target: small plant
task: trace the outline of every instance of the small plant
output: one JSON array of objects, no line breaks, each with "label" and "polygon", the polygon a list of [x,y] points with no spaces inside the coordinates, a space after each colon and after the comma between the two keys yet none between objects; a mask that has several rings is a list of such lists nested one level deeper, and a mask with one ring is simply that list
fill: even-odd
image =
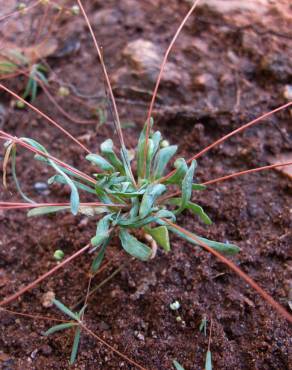
[{"label": "small plant", "polygon": [[81,310],[77,313],[72,312],[72,311],[59,301],[53,298],[52,302],[58,309],[73,320],[72,322],[64,323],[56,325],[52,327],[43,334],[46,336],[48,336],[60,331],[74,328],[74,339],[70,359],[70,364],[73,364],[76,358],[78,350],[80,339],[82,321],[86,306],[83,306]]},{"label": "small plant", "polygon": [[22,96],[24,100],[25,99],[30,98],[31,103],[32,102],[36,99],[38,86],[38,82],[39,80],[45,84],[46,86],[48,83],[48,81],[44,73],[48,71],[47,70],[42,64],[33,64],[30,70],[29,77],[25,90]]},{"label": "small plant", "polygon": [[[197,182],[195,176],[197,165],[196,159],[209,150],[233,135],[240,132],[272,114],[288,107],[288,103],[246,124],[213,143],[189,159],[179,158],[174,161],[172,172],[165,173],[178,148],[162,138],[161,133],[153,128],[152,111],[164,67],[169,53],[181,29],[196,6],[196,1],[178,29],[166,52],[153,94],[145,125],[140,135],[134,156],[128,151],[125,145],[118,113],[109,78],[105,67],[101,50],[98,45],[87,16],[82,5],[81,0],[77,0],[78,7],[74,6],[70,10],[77,15],[82,12],[94,41],[103,71],[111,103],[111,109],[120,144],[120,150],[115,150],[113,141],[109,138],[100,145],[100,154],[93,153],[63,128],[49,117],[1,84],[1,88],[37,112],[69,137],[87,153],[86,158],[95,168],[95,172],[90,176],[52,156],[43,145],[30,138],[17,138],[0,130],[0,139],[5,140],[5,155],[3,161],[3,184],[7,185],[6,176],[9,159],[12,165],[12,175],[19,193],[26,203],[2,203],[4,209],[22,209],[31,208],[27,215],[31,217],[70,210],[73,215],[83,214],[92,219],[99,216],[96,226],[96,234],[92,235],[91,242],[73,255],[64,260],[62,251],[56,251],[53,257],[59,261],[57,266],[18,292],[0,302],[0,306],[9,303],[75,258],[90,249],[93,256],[90,271],[90,277],[97,272],[110,245],[113,237],[118,237],[122,248],[130,255],[142,261],[148,261],[156,257],[158,247],[167,253],[171,250],[170,233],[174,234],[197,247],[201,247],[211,253],[240,276],[251,286],[285,318],[292,323],[292,317],[248,276],[222,254],[233,255],[239,252],[238,246],[211,240],[201,237],[179,226],[176,218],[185,212],[191,212],[207,226],[212,223],[210,218],[199,204],[192,202],[193,195],[197,192],[205,190],[206,186]],[[17,178],[16,167],[16,152],[17,144],[35,153],[35,159],[44,163],[56,172],[48,181],[50,185],[56,183],[67,186],[71,189],[70,203],[42,204],[36,203],[24,194]],[[65,329],[76,329],[71,356],[71,364],[75,360],[79,346],[81,328],[85,328],[82,322],[86,305],[76,315],[61,302],[54,300],[53,304],[73,320],[53,327],[47,331],[46,336]],[[39,64],[35,64],[25,92],[25,98],[29,97],[33,102],[37,92],[37,81],[47,84],[44,71]],[[80,195],[83,191],[95,198],[89,203],[80,203]],[[205,366],[206,370],[212,370],[210,346],[210,337]],[[250,170],[255,171],[280,166],[277,164]],[[173,302],[170,309],[179,310],[179,302]],[[11,65],[1,64],[6,71],[11,72]],[[206,334],[206,319],[200,327]],[[174,366],[179,370],[184,369],[174,360]],[[225,177],[228,178],[248,172],[244,172]],[[220,178],[207,183],[223,180]]]}]

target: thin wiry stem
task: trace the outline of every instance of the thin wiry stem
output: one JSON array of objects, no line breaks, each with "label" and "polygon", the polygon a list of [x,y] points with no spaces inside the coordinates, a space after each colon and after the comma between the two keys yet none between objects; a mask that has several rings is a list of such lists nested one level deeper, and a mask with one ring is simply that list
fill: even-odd
[{"label": "thin wiry stem", "polygon": [[95,338],[105,346],[109,348],[112,352],[116,353],[117,355],[121,357],[129,363],[133,365],[137,368],[141,370],[148,370],[146,369],[127,356],[110,345],[88,328],[81,322],[79,322],[79,324],[87,333],[91,335]]},{"label": "thin wiry stem", "polygon": [[[124,139],[122,131],[121,124],[117,107],[116,102],[111,85],[111,84],[103,58],[102,52],[98,44],[90,22],[86,12],[82,4],[81,0],[77,0],[79,6],[81,10],[87,25],[93,41],[99,58],[106,83],[109,93],[111,101],[113,107],[114,119],[118,135],[122,149],[123,154],[126,149]],[[129,165],[129,172],[131,175],[132,180],[134,185],[136,185],[136,182],[134,177],[132,171],[131,167]]]},{"label": "thin wiry stem", "polygon": [[[283,167],[292,165],[291,161],[283,163],[278,163],[271,165],[264,166],[251,169],[238,172],[234,173],[221,177],[201,183],[199,184],[204,185],[210,185],[218,182],[223,181],[243,175],[251,173],[259,172],[261,171],[270,169],[275,168]],[[180,195],[182,191],[178,190],[180,191],[174,192],[172,193],[160,198],[161,203],[162,202],[166,200]]]},{"label": "thin wiry stem", "polygon": [[3,312],[5,312],[9,314],[27,318],[35,319],[40,320],[53,321],[57,322],[70,323],[71,321],[59,319],[52,317],[45,316],[33,314],[29,314],[15,311],[7,309],[3,307],[0,308],[0,313]]},{"label": "thin wiry stem", "polygon": [[[289,102],[285,104],[280,106],[275,109],[264,114],[249,122],[225,135],[208,146],[195,155],[188,159],[187,163],[190,163],[192,160],[197,159],[210,150],[216,146],[217,146],[226,140],[234,135],[243,131],[255,124],[272,115],[292,105],[292,102]],[[161,177],[160,182],[163,182],[173,175],[176,170],[174,170],[162,178]]]},{"label": "thin wiry stem", "polygon": [[78,170],[73,168],[62,161],[47,153],[45,153],[37,149],[25,142],[20,138],[18,138],[4,132],[4,131],[0,130],[0,134],[3,135],[3,139],[6,140],[10,140],[22,146],[36,154],[38,154],[44,157],[48,158],[52,160],[58,164],[74,173],[80,177],[88,181],[93,184],[97,183],[94,179],[89,176]]},{"label": "thin wiry stem", "polygon": [[163,219],[167,224],[176,229],[194,241],[199,245],[212,254],[231,269],[248,284],[267,302],[283,317],[291,323],[292,323],[292,315],[290,314],[265,291],[251,278],[244,272],[232,262],[228,259],[215,250],[210,247],[199,239],[193,234],[181,227],[171,222],[166,219]]},{"label": "thin wiry stem", "polygon": [[44,274],[42,275],[31,283],[27,285],[23,288],[21,289],[17,292],[6,298],[0,302],[0,307],[8,304],[15,300],[25,293],[33,288],[45,279],[47,278],[63,267],[74,259],[75,259],[86,251],[91,247],[90,243],[84,247],[79,250],[69,257],[61,262],[53,268]]},{"label": "thin wiry stem", "polygon": [[31,5],[26,7],[25,9],[21,9],[10,13],[2,16],[1,18],[0,16],[0,22],[8,18],[12,17],[16,15],[18,15],[24,11],[27,13],[30,10],[34,8],[41,3],[41,0],[39,0],[37,1]]},{"label": "thin wiry stem", "polygon": [[163,73],[167,60],[172,48],[185,24],[195,9],[197,5],[199,2],[199,0],[195,0],[194,3],[185,17],[179,26],[176,32],[167,49],[160,67],[160,70],[152,96],[147,116],[147,125],[145,138],[144,157],[144,167],[143,171],[145,176],[146,166],[146,161],[147,155],[148,145],[150,130],[150,121],[152,114],[159,87]]},{"label": "thin wiry stem", "polygon": [[208,185],[223,181],[240,176],[246,174],[257,172],[270,169],[283,167],[292,165],[292,161],[288,161],[290,162],[280,163],[278,163],[271,165],[264,166],[247,170],[242,171],[235,173],[230,174],[228,175],[203,182],[202,185]]},{"label": "thin wiry stem", "polygon": [[51,118],[27,101],[17,94],[12,91],[8,88],[2,84],[0,82],[0,88],[2,89],[11,95],[15,98],[19,100],[31,109],[33,110],[44,118],[54,126],[58,128],[61,131],[68,137],[83,149],[86,153],[91,153],[89,149],[85,146],[77,139],[66,130],[64,128]]},{"label": "thin wiry stem", "polygon": [[[1,210],[24,209],[34,208],[51,207],[66,206],[70,207],[70,203],[69,202],[57,203],[34,203],[34,204],[22,202],[1,202],[0,200],[0,208]],[[82,202],[84,203],[80,203],[80,207],[117,207],[122,208],[126,206],[122,204],[114,204],[116,203],[110,204],[106,203],[94,202]]]}]

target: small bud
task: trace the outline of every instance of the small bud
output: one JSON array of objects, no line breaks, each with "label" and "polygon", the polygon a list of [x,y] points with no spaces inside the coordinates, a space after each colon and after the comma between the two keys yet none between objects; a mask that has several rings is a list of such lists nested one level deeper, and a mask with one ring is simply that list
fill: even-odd
[{"label": "small bud", "polygon": [[57,250],[53,253],[55,254],[53,255],[56,260],[58,261],[62,260],[64,256],[64,252],[61,250]]},{"label": "small bud", "polygon": [[15,104],[15,106],[19,109],[24,109],[25,107],[25,103],[23,101],[17,100]]},{"label": "small bud", "polygon": [[179,309],[180,308],[180,304],[179,301],[174,301],[174,302],[170,304],[170,309],[174,311]]},{"label": "small bud", "polygon": [[71,8],[71,13],[74,15],[79,15],[80,13],[80,9],[78,5],[73,5]]},{"label": "small bud", "polygon": [[58,95],[62,97],[66,97],[66,96],[70,95],[70,91],[67,87],[61,86],[58,90]]},{"label": "small bud", "polygon": [[20,3],[17,5],[17,9],[20,11],[25,11],[26,9],[26,4],[24,3]]},{"label": "small bud", "polygon": [[162,140],[160,144],[161,148],[164,148],[169,146],[170,144],[168,140]]},{"label": "small bud", "polygon": [[177,316],[176,319],[177,322],[181,322],[182,320],[181,316]]},{"label": "small bud", "polygon": [[292,85],[287,85],[284,87],[283,96],[284,98],[289,101],[292,100]]}]

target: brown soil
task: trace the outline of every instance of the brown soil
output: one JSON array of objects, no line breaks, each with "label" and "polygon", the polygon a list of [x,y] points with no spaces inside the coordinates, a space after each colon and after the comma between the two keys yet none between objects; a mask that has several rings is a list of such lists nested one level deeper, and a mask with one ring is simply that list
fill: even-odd
[{"label": "brown soil", "polygon": [[[174,237],[170,254],[159,252],[155,260],[145,263],[130,260],[117,245],[109,249],[106,259],[114,262],[93,280],[93,285],[100,283],[122,264],[127,263],[122,271],[90,298],[85,320],[88,327],[110,344],[148,369],[171,369],[173,359],[177,359],[186,369],[202,369],[209,340],[198,329],[203,316],[213,323],[211,347],[214,369],[278,369],[288,369],[291,362],[291,327],[280,317],[250,288],[212,256]],[[284,14],[270,12],[265,19],[255,15],[246,17],[240,10],[228,16],[202,5],[183,31],[169,60],[185,71],[188,80],[174,86],[164,83],[159,93],[159,107],[155,112],[156,124],[168,140],[179,145],[181,155],[188,157],[214,140],[251,119],[284,103],[283,91],[290,78],[288,24],[283,21]],[[292,279],[291,228],[291,180],[274,171],[258,173],[215,185],[194,196],[215,222],[208,229],[189,214],[180,217],[179,224],[206,237],[235,243],[241,247],[241,253],[232,259],[279,302],[288,309],[288,297]],[[95,232],[95,223],[69,214],[29,219],[23,211],[0,213],[0,298],[8,296],[54,266],[53,251],[60,247],[68,257],[88,242]],[[140,38],[151,40],[164,51],[176,26],[188,9],[187,1],[122,1],[93,1],[88,13],[93,17],[103,9],[114,9],[116,18],[113,24],[93,27],[104,49],[106,63],[111,74],[127,64],[121,53],[127,42]],[[199,159],[198,180],[205,181],[231,172],[268,164],[267,158],[291,150],[291,118],[288,109],[235,137]],[[62,333],[45,339],[41,333],[52,325],[46,321],[27,319],[2,312],[0,318],[2,328],[0,335],[0,363],[3,369],[67,369],[72,339]],[[80,48],[62,57],[48,58],[49,64],[62,79],[75,84],[80,91],[89,94],[104,91],[90,37],[81,17],[63,21],[61,32],[56,36],[63,45],[70,37],[80,41]],[[58,299],[70,306],[86,293],[91,255],[84,255],[7,307],[20,312],[62,317],[56,309],[42,307],[41,300],[44,293],[53,289]],[[1,102],[7,113],[3,128],[14,135],[32,137],[45,144],[52,154],[83,170],[91,171],[83,159],[83,152],[32,112],[11,108],[9,95],[1,95]],[[121,108],[122,121],[134,121],[136,126],[124,129],[128,147],[134,147],[143,122],[152,88],[133,78],[127,87],[115,85]],[[73,369],[129,369],[134,368],[84,332],[77,361]],[[18,161],[20,179],[26,192],[39,201],[63,201],[69,197],[66,190],[54,186],[47,195],[38,195],[34,189],[34,183],[48,179],[52,172],[34,161],[29,153],[21,151]],[[96,130],[94,125],[78,125],[65,119],[49,102],[42,91],[35,104],[72,132],[94,151],[106,137],[114,136],[111,122]],[[60,100],[62,107],[76,117],[90,119],[88,112],[69,98]],[[9,176],[9,191],[0,188],[2,201],[19,199]],[[176,322],[176,315],[168,306],[176,299],[181,303],[179,314],[184,322]],[[20,91],[24,81],[20,78],[8,83]],[[144,93],[137,96],[137,85]]]}]

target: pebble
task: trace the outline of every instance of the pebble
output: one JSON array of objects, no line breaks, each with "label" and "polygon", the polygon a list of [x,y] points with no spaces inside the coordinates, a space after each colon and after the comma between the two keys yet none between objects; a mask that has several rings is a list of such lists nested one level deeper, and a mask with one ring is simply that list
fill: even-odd
[{"label": "pebble", "polygon": [[4,269],[0,269],[0,288],[3,287],[9,283],[9,279],[8,278],[5,270]]},{"label": "pebble", "polygon": [[44,355],[47,356],[51,354],[52,352],[52,348],[48,345],[44,345],[40,348],[40,352]]},{"label": "pebble", "polygon": [[212,74],[207,73],[203,73],[203,74],[196,76],[194,80],[194,85],[199,88],[208,90],[212,89],[216,89],[218,85],[216,80]]},{"label": "pebble", "polygon": [[113,9],[104,9],[95,13],[93,17],[93,24],[96,26],[105,26],[116,25],[119,20],[120,16],[120,14],[117,10]]},{"label": "pebble", "polygon": [[283,95],[286,100],[287,98],[287,102],[288,101],[292,100],[292,85],[286,85],[284,88]]},{"label": "pebble", "polygon": [[34,185],[34,190],[40,195],[48,195],[50,192],[48,188],[48,187],[47,183],[43,182],[36,182]]},{"label": "pebble", "polygon": [[145,338],[143,334],[137,331],[135,331],[134,334],[137,339],[141,341],[145,341]]},{"label": "pebble", "polygon": [[53,291],[49,291],[44,294],[43,295],[41,299],[42,305],[43,307],[48,308],[53,306],[53,304],[52,300],[55,299],[55,293]]}]

